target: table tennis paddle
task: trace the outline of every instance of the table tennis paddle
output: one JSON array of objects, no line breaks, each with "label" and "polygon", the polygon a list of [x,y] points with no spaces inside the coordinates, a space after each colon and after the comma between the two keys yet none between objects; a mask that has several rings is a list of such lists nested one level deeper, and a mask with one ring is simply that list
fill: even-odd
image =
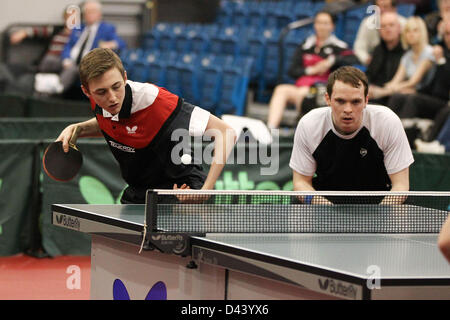
[{"label": "table tennis paddle", "polygon": [[46,148],[43,158],[43,168],[49,177],[57,181],[65,182],[71,180],[77,174],[81,167],[83,160],[81,152],[77,148],[75,144],[76,141],[80,132],[80,127],[76,126],[73,131],[73,133],[69,142],[69,150],[66,154],[62,146],[62,141],[53,142]]}]

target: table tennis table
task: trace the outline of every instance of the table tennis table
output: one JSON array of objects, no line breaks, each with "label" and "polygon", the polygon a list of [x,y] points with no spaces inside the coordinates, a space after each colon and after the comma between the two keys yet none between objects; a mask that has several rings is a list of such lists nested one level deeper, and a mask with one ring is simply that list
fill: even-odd
[{"label": "table tennis table", "polygon": [[[287,232],[281,233],[277,230],[287,226],[278,226],[265,232],[246,233],[242,230],[230,233],[215,232],[189,236],[188,254],[179,255],[162,253],[157,250],[141,250],[147,229],[146,216],[147,205],[117,205],[53,204],[52,209],[52,225],[92,234],[91,265],[91,299],[157,299],[230,299],[356,299],[450,299],[450,266],[437,248],[437,232],[414,232],[407,229],[402,233],[371,232],[370,228],[357,233],[340,233],[333,230],[317,233]],[[282,215],[281,221],[289,221],[289,216],[274,205],[259,207],[259,210],[269,211],[277,209],[272,213]],[[163,242],[177,236],[163,233],[151,236]],[[442,223],[449,211],[435,210],[438,223]],[[319,216],[318,225],[322,225],[333,217]],[[267,225],[276,225],[269,220]],[[227,210],[229,216],[232,210]]]}]

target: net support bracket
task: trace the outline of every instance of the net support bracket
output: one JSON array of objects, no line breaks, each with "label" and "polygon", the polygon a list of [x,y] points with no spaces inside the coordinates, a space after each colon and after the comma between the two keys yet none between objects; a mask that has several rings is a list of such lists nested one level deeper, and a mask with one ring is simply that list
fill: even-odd
[{"label": "net support bracket", "polygon": [[142,249],[148,251],[154,250],[156,249],[161,252],[164,253],[174,254],[182,256],[192,256],[191,243],[191,236],[199,236],[204,237],[206,233],[190,233],[170,232],[158,230],[156,226],[157,222],[157,207],[158,195],[156,191],[152,190],[147,190],[146,199],[145,218],[143,234],[143,242]]}]

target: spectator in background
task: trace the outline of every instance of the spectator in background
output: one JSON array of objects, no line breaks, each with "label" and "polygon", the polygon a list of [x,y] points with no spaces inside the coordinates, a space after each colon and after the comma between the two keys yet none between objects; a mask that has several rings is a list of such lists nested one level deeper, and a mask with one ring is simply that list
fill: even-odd
[{"label": "spectator in background", "polygon": [[400,97],[394,102],[396,103],[395,108],[400,118],[427,118],[432,119],[446,106],[449,99],[450,85],[450,20],[445,24],[444,33],[444,42],[443,46],[435,46],[434,51],[435,60],[437,61],[437,66],[434,78],[430,85],[422,89],[417,94],[405,95]]},{"label": "spectator in background", "polygon": [[4,81],[2,90],[13,93],[20,93],[31,94],[33,90],[34,77],[36,72],[49,73],[59,73],[62,69],[62,63],[61,54],[66,44],[69,40],[71,33],[68,21],[72,18],[72,14],[67,6],[64,10],[63,16],[64,18],[64,27],[52,26],[43,26],[22,28],[13,30],[9,37],[11,45],[18,45],[27,38],[51,38],[50,43],[45,54],[39,63],[37,68],[23,65],[0,65],[0,80]]},{"label": "spectator in background", "polygon": [[68,22],[72,17],[72,15],[66,7],[63,14],[64,22],[64,26],[60,28],[53,26],[31,27],[18,30],[13,32],[10,36],[10,44],[15,45],[21,43],[26,38],[36,37],[43,38],[52,37],[48,48],[44,56],[38,66],[38,72],[44,72],[57,73],[61,71],[62,65],[61,54],[66,44],[69,40],[71,33],[71,29]]},{"label": "spectator in background", "polygon": [[411,95],[407,98],[399,112],[400,116],[406,118],[426,118],[433,119],[434,123],[429,132],[422,140],[418,138],[415,142],[418,151],[429,152],[443,152],[447,145],[447,151],[450,151],[450,123],[448,119],[450,119],[450,106],[449,102],[450,96],[450,20],[444,24],[444,44],[442,46],[435,46],[435,57],[438,64],[437,70],[429,91],[425,91],[426,95],[422,93]]},{"label": "spectator in background", "polygon": [[403,56],[399,67],[393,79],[384,86],[391,95],[388,104],[397,114],[408,94],[412,94],[427,87],[431,82],[434,76],[435,70],[435,59],[433,49],[428,43],[428,37],[426,27],[424,21],[419,17],[412,17],[408,19],[402,34],[402,42],[404,47],[409,49]]},{"label": "spectator in background", "polygon": [[380,30],[379,30],[381,41],[375,48],[373,52],[373,57],[366,71],[366,74],[369,80],[369,98],[371,103],[377,104],[386,105],[388,98],[381,98],[377,99],[378,93],[387,82],[393,78],[397,70],[404,52],[401,42],[401,27],[398,14],[392,11],[389,11],[382,14],[380,20]]},{"label": "spectator in background", "polygon": [[433,49],[428,43],[428,39],[426,27],[423,21],[420,17],[412,17],[408,19],[402,32],[401,41],[404,48],[409,49],[402,57],[398,68],[393,78],[382,87],[372,92],[372,99],[378,99],[390,96],[387,106],[397,112],[397,106],[404,104],[399,100],[404,98],[403,94],[410,94],[415,92],[428,86],[434,75],[434,65],[435,59],[433,53]]},{"label": "spectator in background", "polygon": [[431,13],[425,16],[425,22],[427,26],[428,31],[431,44],[435,44],[440,42],[443,40],[444,26],[444,21],[450,21],[450,0],[437,0],[439,11]]},{"label": "spectator in background", "polygon": [[[380,35],[376,27],[378,23],[376,20],[378,17],[376,11],[373,15],[366,17],[362,20],[357,33],[353,47],[355,54],[363,65],[369,65],[373,56],[373,52],[375,48],[380,42]],[[396,12],[396,5],[395,0],[376,0],[375,3],[379,8],[380,16],[387,12]],[[407,20],[402,16],[398,14],[398,18],[401,26],[403,27]]]},{"label": "spectator in background", "polygon": [[61,54],[62,62],[62,72],[58,75],[37,75],[35,84],[35,88],[37,92],[52,94],[59,94],[71,88],[76,82],[78,78],[78,65],[82,57],[95,47],[108,48],[117,51],[123,50],[126,46],[125,42],[117,35],[115,26],[102,21],[102,8],[100,2],[93,0],[88,0],[83,4],[82,11],[84,23],[80,27],[80,29],[73,29],[69,40]]},{"label": "spectator in background", "polygon": [[299,112],[301,111],[301,106],[304,99],[308,93],[311,86],[319,82],[326,83],[331,70],[345,65],[356,64],[358,63],[357,59],[349,49],[346,43],[340,40],[332,34],[334,27],[334,18],[329,12],[321,11],[315,15],[314,24],[315,34],[307,38],[296,50],[293,55],[292,61],[288,73],[290,77],[297,79],[295,84],[279,84],[275,89],[269,104],[269,112],[267,124],[269,128],[278,128],[285,108],[288,103],[294,104]]}]

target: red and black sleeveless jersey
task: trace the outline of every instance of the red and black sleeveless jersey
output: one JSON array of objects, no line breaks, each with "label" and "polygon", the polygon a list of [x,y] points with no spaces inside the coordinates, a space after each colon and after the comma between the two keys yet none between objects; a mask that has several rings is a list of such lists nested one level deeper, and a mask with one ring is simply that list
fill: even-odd
[{"label": "red and black sleeveless jersey", "polygon": [[91,99],[91,106],[94,112],[102,133],[106,140],[109,147],[120,166],[122,176],[132,189],[145,197],[145,190],[154,188],[172,189],[174,183],[180,185],[184,183],[195,189],[202,186],[206,176],[200,165],[194,165],[174,164],[171,159],[172,149],[180,142],[172,140],[172,132],[177,129],[189,130],[190,119],[194,106],[183,101],[180,97],[152,84],[127,81],[124,100],[119,114],[113,116],[98,106]]}]

